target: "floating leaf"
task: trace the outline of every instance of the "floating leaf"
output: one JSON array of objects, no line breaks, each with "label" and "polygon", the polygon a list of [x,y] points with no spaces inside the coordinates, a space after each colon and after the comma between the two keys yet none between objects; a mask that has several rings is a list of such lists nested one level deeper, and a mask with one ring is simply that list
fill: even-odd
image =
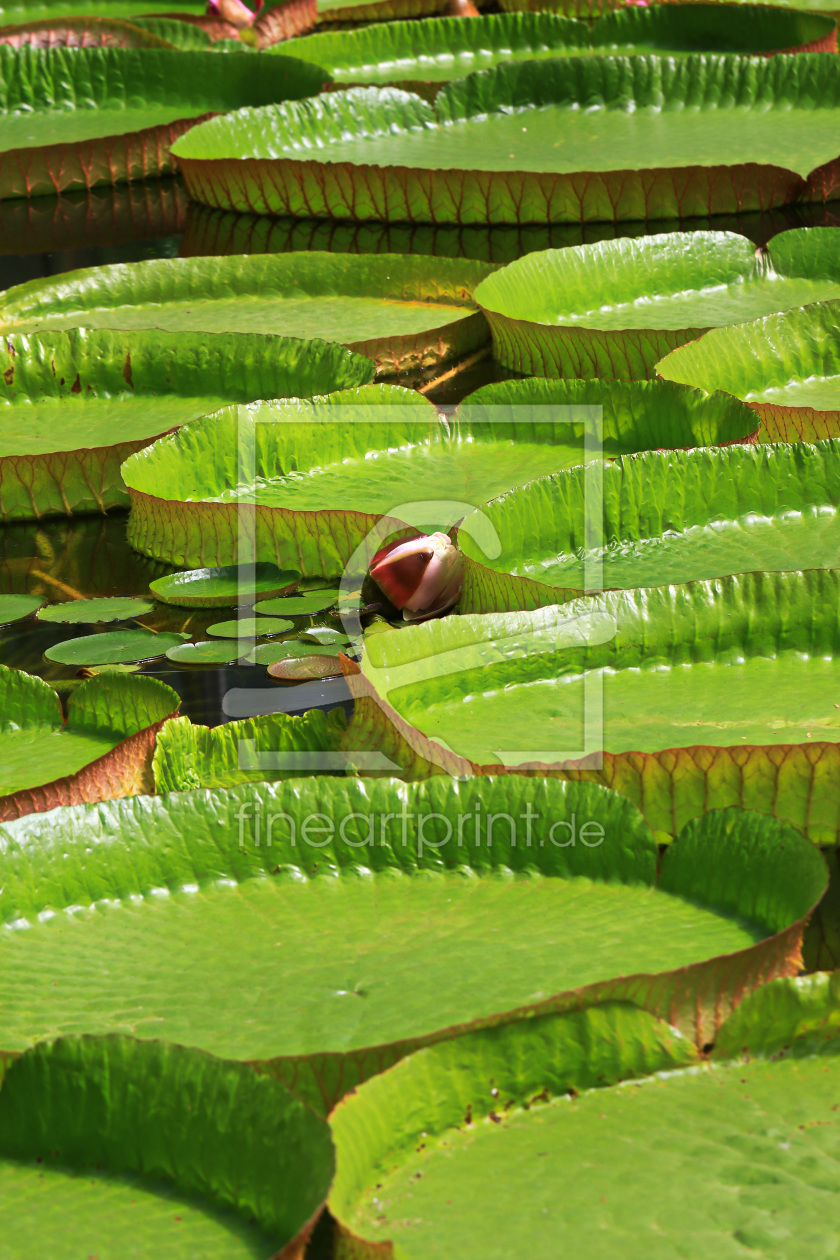
[{"label": "floating leaf", "polygon": [[192,643],[178,643],[166,650],[166,658],[179,664],[204,666],[211,665],[228,664],[247,656],[252,651],[253,643],[250,639],[239,642],[223,641],[208,641]]},{"label": "floating leaf", "polygon": [[[178,1046],[120,1038],[64,1038],[30,1051],[8,1067],[0,1089],[0,1176],[4,1189],[0,1211],[0,1228],[21,1257],[38,1256],[48,1236],[50,1257],[119,1254],[132,1237],[162,1260],[201,1253],[236,1260],[271,1254],[288,1244],[298,1255],[332,1180],[334,1156],[327,1126],[278,1082],[259,1076],[245,1065],[227,1063]],[[50,1221],[60,1203],[60,1223]]]},{"label": "floating leaf", "polygon": [[290,616],[313,615],[335,605],[339,593],[335,590],[315,590],[294,596],[257,602],[254,606],[254,612],[265,615],[286,615]]},{"label": "floating leaf", "polygon": [[446,9],[449,0],[317,0],[318,23],[337,22],[385,22],[395,19],[415,18],[439,14]]},{"label": "floating leaf", "polygon": [[324,76],[314,65],[293,61],[262,63],[258,59],[212,58],[210,53],[148,48],[12,48],[0,45],[0,79],[4,86],[4,116],[0,145],[6,154],[0,179],[0,198],[37,196],[169,174],[175,169],[171,153],[171,142],[207,113],[307,95],[320,90]]},{"label": "floating leaf", "polygon": [[170,575],[152,582],[150,588],[155,597],[169,604],[192,607],[225,607],[252,604],[259,596],[280,595],[295,588],[300,580],[300,573],[293,570],[280,570],[272,563],[261,563],[251,566],[228,565],[215,568],[198,569]]},{"label": "floating leaf", "polygon": [[495,357],[506,366],[535,376],[641,378],[654,375],[655,364],[671,349],[694,340],[711,327],[742,322],[768,313],[840,295],[840,228],[795,229],[775,236],[766,251],[757,251],[752,243],[733,233],[704,232],[667,234],[530,254],[489,276],[476,290],[476,297],[493,329]]},{"label": "floating leaf", "polygon": [[[7,334],[0,349],[0,518],[7,520],[105,510],[129,503],[119,470],[122,461],[160,435],[228,403],[320,392],[371,379],[374,370],[368,361],[334,345],[250,334],[207,334],[149,331],[127,332],[75,329],[31,334]],[[78,273],[90,284],[101,269]]]},{"label": "floating leaf", "polygon": [[79,685],[68,701],[66,724],[54,689],[40,679],[0,665],[0,821],[51,809],[63,804],[100,800],[149,790],[151,757],[157,732],[164,721],[178,711],[178,696],[168,687],[153,679],[105,675]]},{"label": "floating leaf", "polygon": [[0,625],[6,625],[29,617],[43,606],[44,600],[38,596],[23,594],[0,595]]},{"label": "floating leaf", "polygon": [[269,666],[268,672],[271,677],[281,682],[298,682],[341,675],[342,670],[337,658],[322,653],[278,660]]},{"label": "floating leaf", "polygon": [[30,282],[8,293],[1,314],[6,325],[43,329],[93,323],[100,327],[158,329],[173,332],[269,333],[339,342],[375,361],[379,371],[390,374],[429,366],[472,352],[490,340],[487,324],[470,297],[473,289],[493,269],[487,264],[469,261],[383,255],[370,257],[316,253],[243,257],[153,260],[95,268],[56,280]]},{"label": "floating leaf", "polygon": [[711,581],[602,594],[537,611],[447,618],[366,639],[361,676],[354,665],[346,678],[357,701],[344,747],[379,750],[414,778],[439,772],[456,775],[521,771],[598,781],[625,793],[637,804],[662,842],[705,811],[734,804],[788,820],[818,843],[835,844],[840,836],[840,673],[835,626],[840,570],[814,570],[803,573],[751,573]]},{"label": "floating leaf", "polygon": [[108,597],[95,599],[81,599],[45,606],[38,614],[38,621],[64,624],[99,623],[132,619],[148,613],[155,607],[153,601],[135,597]]},{"label": "floating leaf", "polygon": [[70,666],[92,666],[115,663],[132,663],[163,656],[168,649],[182,642],[186,636],[178,633],[155,633],[149,630],[138,628],[130,630],[112,631],[70,639],[46,649],[44,656],[51,661]]},{"label": "floating leaf", "polygon": [[285,633],[293,628],[293,622],[287,619],[267,616],[258,618],[252,617],[247,617],[216,623],[207,628],[207,633],[216,637],[231,638],[242,638],[274,635]]},{"label": "floating leaf", "polygon": [[283,44],[283,53],[315,63],[328,71],[331,81],[345,85],[440,83],[504,62],[590,54],[598,50],[612,55],[701,52],[835,51],[837,39],[829,17],[781,10],[763,12],[761,23],[745,8],[733,5],[724,10],[707,3],[677,8],[661,4],[648,8],[627,8],[599,19],[593,26],[552,12],[528,13],[494,13],[465,22],[459,17],[392,22],[335,32],[328,29]]},{"label": "floating leaf", "polygon": [[[394,88],[353,88],[308,101],[240,110],[195,126],[173,148],[191,197],[207,204],[235,211],[300,217],[428,223],[548,223],[670,219],[770,209],[799,200],[831,197],[840,93],[840,66],[834,57],[788,59],[690,55],[683,57],[572,57],[501,65],[443,85],[433,104]],[[686,165],[688,153],[700,160]]]},{"label": "floating leaf", "polygon": [[[836,1083],[839,1048],[837,986],[829,997],[825,976],[764,985],[725,1022],[710,1063],[700,1065],[670,1027],[630,1007],[612,1003],[594,1010],[520,1023],[436,1045],[412,1055],[347,1098],[330,1117],[339,1167],[329,1203],[347,1253],[367,1260],[385,1254],[419,1256],[456,1253],[468,1235],[478,1254],[497,1257],[515,1254],[527,1220],[529,1251],[540,1260],[557,1255],[558,1230],[569,1255],[591,1255],[593,1237],[625,1235],[630,1239],[666,1238],[663,1250],[689,1257],[752,1250],[789,1255],[830,1254],[836,1237],[825,1194],[834,1195],[832,1169],[838,1154]],[[760,1019],[778,1021],[785,996],[822,1024],[822,1037],[790,1036],[772,1057]]]},{"label": "floating leaf", "polygon": [[326,714],[320,710],[313,710],[298,717],[280,713],[226,723],[213,728],[193,724],[186,717],[168,721],[158,737],[153,761],[157,792],[180,791],[198,787],[219,788],[246,782],[262,782],[283,779],[329,767],[329,759],[323,755],[332,752],[333,742],[328,732]]},{"label": "floating leaf", "polygon": [[[755,570],[833,569],[840,557],[840,439],[817,444],[747,445],[668,452],[651,451],[605,464],[598,488],[585,467],[571,469],[533,482],[466,516],[457,537],[470,561],[459,606],[461,612],[508,611],[557,603],[584,589],[641,587],[715,578]],[[488,556],[482,543],[488,538],[496,540],[496,555]]]},{"label": "floating leaf", "polygon": [[175,563],[228,564],[238,553],[243,504],[255,504],[255,554],[321,579],[340,576],[351,562],[364,570],[370,556],[394,535],[450,528],[469,508],[568,464],[568,424],[561,416],[539,424],[496,424],[486,415],[444,418],[418,393],[393,386],[373,385],[306,402],[270,403],[222,411],[159,442],[125,462],[121,471],[133,499],[128,538],[137,549]]},{"label": "floating leaf", "polygon": [[281,642],[270,642],[253,646],[246,657],[249,663],[261,665],[272,665],[276,662],[311,656],[333,656],[337,658],[342,649],[338,646],[309,643],[294,639],[288,639]]},{"label": "floating leaf", "polygon": [[[358,1082],[417,1046],[480,1026],[618,999],[667,1016],[699,1046],[708,1042],[733,1005],[760,982],[797,971],[803,921],[826,887],[826,867],[816,848],[790,828],[738,809],[708,815],[666,853],[657,885],[657,844],[638,814],[624,798],[596,787],[511,776],[503,780],[439,778],[426,784],[318,775],[307,779],[112,802],[6,824],[0,845],[0,919],[30,926],[0,934],[0,1050],[18,1051],[71,1025],[77,1033],[131,1030],[132,1035],[199,1047],[221,1057],[264,1066],[322,1109]],[[283,993],[283,1002],[265,1001],[268,991]],[[532,843],[524,842],[526,805]]]},{"label": "floating leaf", "polygon": [[745,400],[761,419],[760,439],[767,442],[800,441],[810,442],[840,434],[840,302],[828,302],[769,316],[730,328],[713,330],[696,343],[667,355],[656,366],[657,375],[665,379],[682,381],[708,389],[722,389]]},{"label": "floating leaf", "polygon": [[345,644],[350,641],[349,636],[343,631],[328,626],[313,626],[307,628],[301,635],[304,642],[314,640],[321,645],[334,645]]}]

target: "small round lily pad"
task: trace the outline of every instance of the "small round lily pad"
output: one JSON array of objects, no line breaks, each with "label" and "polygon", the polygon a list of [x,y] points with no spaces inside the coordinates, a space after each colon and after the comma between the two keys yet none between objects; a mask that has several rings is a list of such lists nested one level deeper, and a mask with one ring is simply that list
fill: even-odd
[{"label": "small round lily pad", "polygon": [[25,594],[10,594],[0,596],[0,625],[6,625],[30,616],[43,605],[44,601],[41,597]]},{"label": "small round lily pad", "polygon": [[213,640],[194,643],[181,643],[167,650],[166,657],[171,661],[187,665],[218,665],[231,663],[248,655],[254,645],[251,640]]},{"label": "small round lily pad", "polygon": [[79,667],[121,663],[134,663],[162,656],[172,647],[182,642],[185,636],[177,633],[154,633],[148,630],[138,628],[93,634],[67,640],[48,648],[44,654],[47,659],[60,664]]},{"label": "small round lily pad", "polygon": [[268,672],[271,677],[281,682],[298,682],[336,676],[342,672],[336,657],[324,654],[316,654],[298,658],[294,658],[278,661],[269,667]]},{"label": "small round lily pad", "polygon": [[349,636],[342,631],[337,630],[330,627],[318,626],[308,628],[302,636],[305,643],[308,639],[314,640],[323,645],[328,644],[345,644],[350,642]]},{"label": "small round lily pad", "polygon": [[154,605],[151,600],[138,597],[109,597],[93,599],[82,599],[49,605],[40,609],[37,619],[44,622],[71,624],[89,624],[125,620],[145,615],[153,610]]},{"label": "small round lily pad", "polygon": [[254,611],[260,614],[287,616],[312,615],[331,607],[337,602],[337,592],[333,590],[318,590],[288,597],[262,601],[254,605]]},{"label": "small round lily pad", "polygon": [[315,655],[337,657],[341,649],[337,646],[326,646],[304,643],[299,640],[286,640],[259,644],[253,647],[246,658],[249,663],[263,665],[271,665],[278,661]]},{"label": "small round lily pad", "polygon": [[259,618],[249,617],[243,617],[213,624],[207,628],[207,633],[212,636],[224,638],[242,638],[281,634],[293,629],[293,622],[284,618],[263,617]]},{"label": "small round lily pad", "polygon": [[259,563],[252,566],[239,566],[235,565],[186,571],[158,579],[150,584],[150,589],[156,598],[166,603],[191,607],[234,607],[285,594],[294,589],[300,581],[301,574],[294,570],[281,570],[273,563]]}]

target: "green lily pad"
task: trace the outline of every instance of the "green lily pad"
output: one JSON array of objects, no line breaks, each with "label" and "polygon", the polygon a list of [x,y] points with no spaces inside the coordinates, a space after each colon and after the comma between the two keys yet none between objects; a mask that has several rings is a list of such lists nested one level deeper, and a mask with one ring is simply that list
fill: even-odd
[{"label": "green lily pad", "polygon": [[253,648],[253,640],[245,640],[238,642],[209,640],[192,643],[179,642],[166,650],[166,658],[177,663],[197,666],[228,664],[247,656]]},{"label": "green lily pad", "polygon": [[694,340],[711,327],[737,323],[772,312],[840,295],[840,228],[797,229],[777,235],[765,251],[757,251],[752,243],[733,233],[702,232],[652,236],[528,255],[484,280],[475,293],[492,326],[496,359],[516,370],[545,376],[638,378],[653,375],[656,362],[675,347]]},{"label": "green lily pad", "polygon": [[341,675],[342,669],[336,655],[319,653],[304,656],[281,659],[268,666],[268,674],[277,681],[293,683],[321,679]]},{"label": "green lily pad", "polygon": [[249,663],[261,665],[272,665],[278,661],[282,661],[310,656],[338,656],[342,648],[335,645],[326,645],[314,642],[308,643],[295,639],[288,639],[281,642],[270,642],[253,646],[246,658]]},{"label": "green lily pad", "polygon": [[320,90],[324,76],[314,65],[294,61],[262,63],[258,59],[212,58],[210,53],[150,48],[12,48],[0,45],[0,80],[4,85],[4,112],[0,129],[0,148],[5,154],[0,182],[0,198],[30,197],[169,174],[175,169],[171,153],[171,142],[196,120],[210,112],[304,96]]},{"label": "green lily pad", "polygon": [[[597,490],[590,471],[581,466],[534,481],[464,518],[458,542],[471,560],[458,609],[463,612],[507,611],[563,602],[572,591],[641,587],[715,578],[754,570],[785,571],[836,567],[840,556],[840,439],[815,444],[745,445],[670,452],[652,451],[606,463]],[[482,544],[490,537],[497,543],[490,557]]]},{"label": "green lily pad", "polygon": [[150,588],[156,598],[170,604],[191,607],[228,607],[251,604],[260,596],[279,595],[296,588],[301,574],[295,570],[280,570],[272,563],[259,563],[253,566],[228,565],[215,568],[198,569],[166,576],[151,583]]},{"label": "green lily pad", "polygon": [[339,594],[335,589],[311,591],[294,596],[257,602],[254,606],[255,613],[266,615],[287,615],[292,616],[313,615],[331,607],[336,603]]},{"label": "green lily pad", "polygon": [[304,642],[313,640],[322,645],[336,645],[345,644],[350,641],[349,636],[343,631],[331,627],[321,626],[313,626],[300,633]]},{"label": "green lily pad", "polygon": [[415,777],[441,768],[452,774],[495,773],[502,766],[538,765],[566,777],[592,778],[626,793],[641,809],[662,842],[703,811],[736,804],[788,820],[818,842],[832,845],[840,839],[840,798],[831,785],[840,770],[840,667],[833,627],[840,586],[840,570],[754,574],[601,595],[529,612],[453,617],[366,638],[361,674],[346,679],[357,700],[345,747],[378,748]]},{"label": "green lily pad", "polygon": [[771,442],[800,440],[810,442],[840,434],[840,302],[819,303],[708,333],[700,341],[668,354],[656,366],[657,374],[664,379],[682,381],[705,388],[722,389],[743,399],[761,418],[760,440]]},{"label": "green lily pad", "polygon": [[284,43],[283,52],[324,67],[333,82],[349,85],[440,83],[504,62],[591,54],[596,51],[612,55],[711,52],[767,53],[772,51],[819,50],[836,47],[835,30],[829,17],[778,10],[764,14],[760,23],[745,9],[732,4],[722,12],[716,4],[694,4],[678,9],[662,4],[647,8],[631,8],[603,17],[593,25],[552,12],[494,13],[465,21],[458,17],[382,23],[338,32],[327,29]]},{"label": "green lily pad", "polygon": [[127,1243],[164,1260],[203,1253],[224,1260],[242,1260],[276,1253],[283,1246],[301,1247],[312,1215],[318,1213],[333,1176],[334,1155],[327,1126],[278,1082],[259,1077],[244,1065],[226,1063],[180,1047],[121,1038],[67,1038],[32,1050],[8,1067],[0,1089],[0,1228],[21,1260],[34,1260],[46,1250],[54,1260],[69,1260],[79,1256],[124,1254]]},{"label": "green lily pad", "polygon": [[[171,45],[183,50],[209,50],[213,42],[209,33],[200,25],[194,22],[163,16],[150,16],[134,17],[132,14],[131,21],[133,25],[162,39]],[[199,12],[198,6],[190,16],[198,16]]]},{"label": "green lily pad", "polygon": [[46,649],[44,655],[46,659],[61,664],[80,667],[116,663],[133,663],[163,656],[168,649],[182,642],[186,636],[179,633],[155,633],[149,630],[137,628],[130,630],[112,631],[70,639]]},{"label": "green lily pad", "polygon": [[[119,471],[122,461],[160,435],[229,403],[321,392],[370,380],[374,372],[369,361],[331,344],[248,334],[167,333],[154,330],[134,332],[72,329],[67,332],[5,335],[0,353],[0,476],[3,488],[0,519],[30,519],[52,514],[82,513],[126,506],[129,499]],[[92,283],[92,272],[77,273]]]},{"label": "green lily pad", "polygon": [[215,637],[230,638],[242,638],[275,635],[285,633],[293,628],[293,622],[287,619],[274,617],[247,617],[216,623],[207,628],[207,633]]},{"label": "green lily pad", "polygon": [[177,694],[157,680],[104,674],[80,685],[69,698],[66,723],[55,690],[39,678],[0,665],[0,821],[76,801],[97,800],[141,790],[148,785],[148,767],[157,726],[179,709]]},{"label": "green lily pad", "polygon": [[[667,852],[658,884],[655,840],[629,802],[600,788],[521,777],[409,783],[388,779],[332,778],[323,774],[279,783],[137,798],[21,820],[4,826],[0,846],[0,919],[30,924],[27,930],[0,933],[0,1050],[16,1052],[71,1025],[76,1032],[121,1032],[205,1049],[223,1058],[263,1065],[320,1108],[416,1046],[485,1023],[627,998],[671,1019],[698,1044],[705,1044],[736,1000],[763,978],[797,969],[803,920],[826,889],[827,873],[820,853],[792,830],[741,810],[709,815]],[[531,844],[510,842],[522,815],[529,817]],[[162,965],[177,952],[178,967]]]},{"label": "green lily pad", "polygon": [[[835,1106],[840,1049],[837,994],[817,1010],[826,1031],[818,1046],[807,1035],[789,1040],[774,1058],[764,1052],[762,1030],[752,1026],[728,1062],[715,1046],[710,1064],[700,1065],[668,1026],[620,1004],[479,1033],[420,1051],[349,1096],[330,1117],[338,1158],[338,1173],[329,1203],[346,1249],[359,1257],[391,1252],[411,1260],[435,1254],[457,1255],[469,1247],[490,1260],[515,1255],[526,1219],[529,1251],[538,1260],[556,1257],[558,1233],[569,1256],[591,1255],[594,1237],[631,1258],[651,1255],[650,1238],[659,1254],[693,1260],[742,1252],[804,1260],[812,1254],[830,1255],[835,1246],[833,1167],[840,1152]],[[776,999],[798,983],[788,980],[769,985],[743,1003],[773,1018]]]},{"label": "green lily pad", "polygon": [[223,209],[297,217],[432,223],[548,223],[672,219],[773,208],[797,200],[824,199],[823,165],[836,159],[840,85],[840,65],[833,56],[801,61],[693,54],[683,57],[573,57],[505,64],[445,84],[433,103],[393,88],[353,88],[312,101],[245,109],[198,124],[173,147],[192,198]]},{"label": "green lily pad", "polygon": [[81,599],[50,605],[41,609],[38,614],[38,621],[66,624],[91,624],[132,619],[151,612],[154,607],[153,601],[135,597],[107,597],[96,599]]},{"label": "green lily pad", "polygon": [[[483,421],[499,425],[538,426],[553,422],[553,448],[564,453],[563,467],[575,467],[599,457],[609,459],[642,451],[723,445],[744,440],[756,432],[757,420],[748,407],[719,391],[710,396],[698,389],[663,388],[666,382],[529,378],[492,383],[469,394],[456,412],[458,418],[476,425]],[[524,486],[500,499],[506,503],[510,494],[525,492]]]},{"label": "green lily pad", "polygon": [[228,564],[238,552],[242,504],[257,504],[256,555],[320,579],[338,577],[367,550],[376,550],[404,522],[424,532],[450,528],[468,509],[569,463],[567,419],[551,417],[543,424],[495,424],[491,417],[443,419],[420,394],[393,386],[375,385],[301,403],[267,403],[246,409],[229,408],[138,453],[123,465],[122,474],[133,498],[128,538],[137,549],[173,563]]},{"label": "green lily pad", "polygon": [[329,732],[327,715],[322,710],[312,710],[298,717],[280,713],[226,723],[211,728],[191,723],[186,717],[168,721],[157,738],[154,760],[155,785],[158,792],[181,791],[196,788],[224,788],[246,782],[263,782],[283,779],[329,767],[321,764],[325,755],[333,751],[333,741]]},{"label": "green lily pad", "polygon": [[41,597],[24,594],[8,594],[0,596],[0,625],[7,625],[29,617],[43,606],[44,601]]},{"label": "green lily pad", "polygon": [[42,329],[77,326],[129,329],[156,328],[171,332],[253,332],[321,338],[343,344],[374,360],[380,372],[394,373],[431,365],[474,351],[489,339],[488,326],[471,299],[471,292],[493,267],[472,261],[382,255],[371,257],[317,253],[242,257],[155,260],[95,268],[55,280],[29,282],[8,293],[0,312],[4,325]]}]

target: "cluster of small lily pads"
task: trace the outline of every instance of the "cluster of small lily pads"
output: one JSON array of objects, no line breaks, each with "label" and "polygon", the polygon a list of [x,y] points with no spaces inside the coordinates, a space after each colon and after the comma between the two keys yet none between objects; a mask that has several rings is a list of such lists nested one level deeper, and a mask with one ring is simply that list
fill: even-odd
[{"label": "cluster of small lily pads", "polygon": [[[119,206],[141,237],[179,236],[179,256],[95,266],[14,286],[0,300],[0,522],[9,539],[31,530],[37,567],[7,548],[0,625],[47,648],[33,673],[0,664],[0,1260],[118,1256],[425,1260],[434,1257],[700,1260],[706,1256],[809,1260],[836,1254],[840,1111],[840,528],[840,74],[834,4],[615,4],[576,0],[178,0],[0,0],[0,225],[28,248],[69,248],[106,234]],[[182,713],[178,687],[196,670],[224,690],[227,665],[267,669],[279,711],[307,692],[289,685],[341,676],[353,704],[202,725]],[[128,584],[62,568],[45,525],[62,518],[81,529],[97,518],[120,524],[143,578]]]}]

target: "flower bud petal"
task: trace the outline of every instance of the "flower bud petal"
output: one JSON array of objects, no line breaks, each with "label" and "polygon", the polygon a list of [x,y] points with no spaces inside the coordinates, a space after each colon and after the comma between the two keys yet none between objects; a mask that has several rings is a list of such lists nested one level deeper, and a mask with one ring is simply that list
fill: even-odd
[{"label": "flower bud petal", "polygon": [[257,0],[256,10],[252,10],[240,0],[208,0],[206,14],[219,17],[239,29],[244,29],[251,26],[262,6],[263,0]]},{"label": "flower bud petal", "polygon": [[394,544],[390,544],[376,553],[371,564],[370,575],[395,607],[403,610],[404,620],[421,620],[438,615],[454,605],[459,598],[463,584],[465,557],[443,532]]}]

